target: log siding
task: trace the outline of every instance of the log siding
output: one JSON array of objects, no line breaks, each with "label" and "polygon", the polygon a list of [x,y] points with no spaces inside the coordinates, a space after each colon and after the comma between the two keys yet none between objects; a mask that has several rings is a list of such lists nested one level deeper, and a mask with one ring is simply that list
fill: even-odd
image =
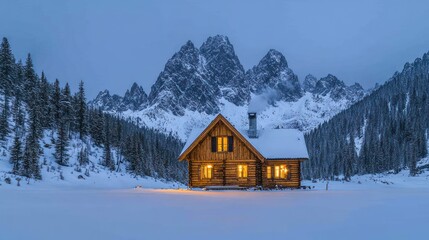
[{"label": "log siding", "polygon": [[[279,159],[273,160],[265,159],[246,141],[242,141],[243,137],[220,115],[221,119],[215,123],[211,122],[211,128],[204,131],[206,132],[197,138],[193,144],[193,148],[184,155],[181,160],[188,160],[189,182],[189,188],[201,188],[209,186],[229,186],[252,187],[274,188],[279,187],[300,188],[300,162],[304,159]],[[283,179],[278,179],[274,178],[274,173],[272,173],[272,178],[268,180],[266,170],[269,165],[273,171],[275,166],[282,164],[286,164],[289,172],[289,178]],[[218,137],[228,137],[228,151],[221,152],[213,151],[213,142],[211,142]],[[201,168],[205,165],[212,165],[212,177],[208,179],[201,176]],[[238,165],[247,165],[247,177],[238,178]]]}]

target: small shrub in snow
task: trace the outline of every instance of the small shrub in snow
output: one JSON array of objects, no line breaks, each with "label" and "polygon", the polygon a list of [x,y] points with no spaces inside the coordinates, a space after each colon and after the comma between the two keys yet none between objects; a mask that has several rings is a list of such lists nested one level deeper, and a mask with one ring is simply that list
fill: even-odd
[{"label": "small shrub in snow", "polygon": [[18,177],[15,179],[17,182],[17,186],[20,186],[20,183],[21,179],[22,178]]},{"label": "small shrub in snow", "polygon": [[76,172],[81,172],[82,171],[80,166],[78,165],[76,165],[74,169]]},{"label": "small shrub in snow", "polygon": [[82,175],[78,175],[78,179],[80,179],[85,180],[85,179]]},{"label": "small shrub in snow", "polygon": [[86,169],[84,175],[85,173],[85,176],[89,177],[90,176],[89,169]]},{"label": "small shrub in snow", "polygon": [[63,180],[64,180],[63,172],[61,170],[60,175],[60,179]]},{"label": "small shrub in snow", "polygon": [[11,179],[8,177],[4,179],[4,182],[8,184],[11,184]]}]

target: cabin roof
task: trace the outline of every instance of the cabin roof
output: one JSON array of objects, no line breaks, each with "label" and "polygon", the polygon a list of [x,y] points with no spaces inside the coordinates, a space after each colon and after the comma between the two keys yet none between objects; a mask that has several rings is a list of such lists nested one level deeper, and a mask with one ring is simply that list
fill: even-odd
[{"label": "cabin roof", "polygon": [[180,154],[181,156],[190,146],[200,135],[205,129],[206,128],[193,128],[188,137],[184,147],[183,148]]},{"label": "cabin roof", "polygon": [[[258,130],[258,138],[249,138],[246,130],[236,129],[231,124],[233,132],[235,129],[240,136],[246,140],[256,151],[266,159],[270,160],[281,159],[308,159],[308,153],[303,133],[295,129],[266,129]],[[189,150],[197,139],[206,131],[207,131],[209,127],[204,128],[194,128],[189,135],[185,145],[180,155],[179,159],[183,157],[182,155]],[[222,120],[226,120],[223,116],[219,115]],[[216,117],[209,126],[217,119]]]},{"label": "cabin roof", "polygon": [[239,130],[242,135],[267,159],[305,159],[309,157],[303,133],[298,130],[294,129],[263,129],[258,131],[258,138],[249,138],[247,134],[247,130]]}]

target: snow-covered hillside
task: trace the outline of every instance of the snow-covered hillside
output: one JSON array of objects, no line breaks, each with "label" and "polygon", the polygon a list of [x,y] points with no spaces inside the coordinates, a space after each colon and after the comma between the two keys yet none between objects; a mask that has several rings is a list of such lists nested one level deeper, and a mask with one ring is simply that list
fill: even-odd
[{"label": "snow-covered hillside", "polygon": [[[13,140],[9,138],[2,144],[0,164],[0,184],[5,185],[17,186],[19,181],[20,186],[34,185],[39,186],[70,186],[81,187],[88,186],[100,188],[100,187],[117,188],[129,188],[138,186],[162,188],[167,187],[172,188],[183,185],[179,183],[166,181],[162,179],[157,179],[150,177],[143,177],[132,174],[126,169],[128,165],[125,161],[121,161],[115,172],[110,170],[101,164],[103,160],[103,149],[92,143],[90,139],[80,140],[77,136],[73,136],[70,141],[70,146],[68,149],[69,159],[68,166],[62,166],[57,163],[54,158],[55,146],[52,142],[52,138],[57,136],[50,131],[45,131],[44,136],[41,141],[42,153],[39,161],[42,179],[40,180],[31,179],[12,174],[12,165],[9,161]],[[82,165],[78,163],[78,156],[82,148],[88,148],[88,164]],[[121,159],[123,158],[115,149],[111,149],[114,159]]]}]

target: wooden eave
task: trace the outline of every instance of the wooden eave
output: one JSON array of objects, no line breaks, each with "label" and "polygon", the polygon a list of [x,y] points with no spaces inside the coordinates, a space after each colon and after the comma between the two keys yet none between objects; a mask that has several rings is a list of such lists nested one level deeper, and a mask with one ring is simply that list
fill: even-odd
[{"label": "wooden eave", "polygon": [[256,155],[258,159],[264,162],[265,159],[261,153],[248,141],[246,139],[225,117],[221,114],[218,114],[218,115],[202,132],[194,141],[178,158],[180,161],[185,160],[186,160],[187,155],[202,141],[203,141],[205,136],[215,127],[217,123],[221,122],[225,124],[236,136],[237,137],[249,148],[252,153]]},{"label": "wooden eave", "polygon": [[266,158],[267,161],[283,161],[281,160],[288,161],[294,160],[303,161],[308,160],[308,158]]}]

